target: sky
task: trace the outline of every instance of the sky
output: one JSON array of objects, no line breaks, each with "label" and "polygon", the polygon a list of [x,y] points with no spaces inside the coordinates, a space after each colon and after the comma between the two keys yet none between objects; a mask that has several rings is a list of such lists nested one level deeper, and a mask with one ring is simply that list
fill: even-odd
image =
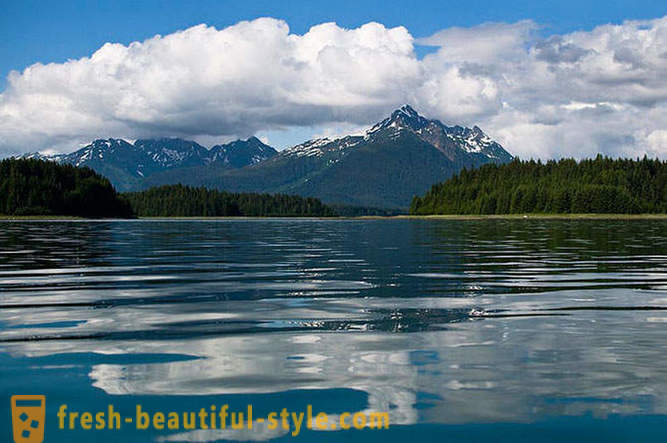
[{"label": "sky", "polygon": [[96,138],[116,137],[128,139],[156,136],[177,136],[196,140],[205,145],[256,135],[280,149],[314,137],[357,132],[388,115],[395,108],[407,102],[422,114],[447,124],[478,125],[515,155],[525,158],[585,157],[594,155],[667,157],[667,4],[663,1],[420,1],[141,1],[3,1],[0,19],[0,156],[36,151],[69,152]]}]

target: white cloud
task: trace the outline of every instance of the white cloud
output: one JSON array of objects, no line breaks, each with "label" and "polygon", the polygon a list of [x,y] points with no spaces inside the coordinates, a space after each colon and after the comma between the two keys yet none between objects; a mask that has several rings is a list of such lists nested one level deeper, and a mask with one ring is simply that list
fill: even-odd
[{"label": "white cloud", "polygon": [[534,33],[538,28],[537,24],[529,20],[525,20],[513,24],[499,23],[488,23],[469,28],[454,27],[442,30],[429,37],[417,40],[419,44],[441,47],[443,53],[449,61],[476,63],[474,62],[486,63],[491,60],[521,60],[525,52],[525,45],[534,39]]},{"label": "white cloud", "polygon": [[91,56],[58,64],[37,64],[9,75],[6,89],[0,96],[0,153],[53,149],[73,149],[80,143],[99,137],[179,136],[207,140],[273,133],[283,128],[311,127],[316,134],[334,134],[342,128],[358,128],[381,119],[396,106],[408,101],[426,115],[449,124],[477,124],[520,157],[585,156],[597,154],[667,156],[667,17],[648,21],[633,21],[541,39],[535,34],[539,26],[531,21],[445,29],[417,43],[439,46],[437,51],[419,60],[413,50],[415,40],[404,27],[388,28],[372,22],[355,29],[344,29],[332,23],[318,24],[302,35],[291,34],[285,21],[263,18],[219,30],[204,25],[126,45],[107,43]]},{"label": "white cloud", "polygon": [[263,18],[219,30],[203,25],[128,45],[106,44],[89,57],[60,64],[37,64],[9,75],[7,88],[0,97],[0,146],[6,150],[28,150],[95,137],[116,136],[180,135],[185,136],[230,135],[247,136],[263,130],[299,125],[307,126],[381,116],[387,108],[406,100],[404,94],[417,86],[421,67],[413,52],[413,39],[404,27],[388,29],[378,23],[370,23],[349,31],[330,23],[316,26],[303,36],[290,34],[286,22]]},{"label": "white cloud", "polygon": [[[446,120],[458,120],[468,124],[476,122],[504,144],[511,152],[523,157],[545,158],[566,156],[583,157],[603,153],[615,156],[667,156],[667,143],[659,135],[667,126],[667,25],[666,18],[646,21],[629,21],[619,25],[600,26],[588,32],[579,32],[536,40],[534,32],[537,28],[531,21],[512,24],[491,24],[465,29],[444,30],[423,41],[442,45],[437,52],[426,57],[423,62],[428,68],[431,81],[442,87],[432,89],[429,102],[425,91],[421,91],[430,113]],[[451,100],[442,91],[445,87],[451,90]]]},{"label": "white cloud", "polygon": [[667,130],[654,130],[646,137],[646,141],[651,151],[657,156],[663,157],[667,157]]}]

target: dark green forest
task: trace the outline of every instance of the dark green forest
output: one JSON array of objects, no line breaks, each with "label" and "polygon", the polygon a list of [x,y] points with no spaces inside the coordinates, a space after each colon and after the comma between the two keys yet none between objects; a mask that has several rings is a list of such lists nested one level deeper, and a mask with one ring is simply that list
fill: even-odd
[{"label": "dark green forest", "polygon": [[342,204],[327,204],[339,217],[357,217],[374,216],[387,217],[407,214],[407,210],[391,209],[374,207],[358,206],[354,206]]},{"label": "dark green forest", "polygon": [[133,214],[128,202],[120,198],[108,180],[88,168],[79,168],[69,165],[62,165],[52,162],[30,159],[5,159],[0,162],[0,213],[6,215],[59,215],[89,217],[129,217]]},{"label": "dark green forest", "polygon": [[336,215],[334,211],[315,198],[305,198],[297,196],[280,194],[266,194],[232,193],[210,189],[203,187],[191,187],[178,184],[154,187],[144,191],[121,194],[127,199],[138,216],[179,216],[183,217],[194,216],[310,216],[327,217]]},{"label": "dark green forest", "polygon": [[500,214],[533,213],[667,213],[667,162],[645,158],[640,160],[616,159],[599,156],[594,159],[583,160],[565,159],[558,161],[524,161],[517,159],[504,165],[486,164],[477,169],[464,170],[446,181],[435,185],[422,197],[414,197],[409,213],[416,215],[441,214]]},{"label": "dark green forest", "polygon": [[32,159],[7,159],[0,162],[0,214],[14,216],[56,215],[63,216],[127,218],[137,216],[319,216],[323,217],[336,216],[335,212],[317,199],[278,194],[274,195],[266,194],[235,193],[177,185],[162,186],[139,192],[118,194],[107,179],[88,168]]}]

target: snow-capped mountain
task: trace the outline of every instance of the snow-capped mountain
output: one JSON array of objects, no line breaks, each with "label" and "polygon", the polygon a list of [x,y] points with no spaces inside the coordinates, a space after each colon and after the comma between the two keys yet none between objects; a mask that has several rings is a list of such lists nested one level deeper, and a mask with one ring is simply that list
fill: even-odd
[{"label": "snow-capped mountain", "polygon": [[176,138],[143,139],[137,140],[133,143],[120,139],[99,139],[70,154],[45,155],[38,153],[25,154],[21,158],[32,158],[89,167],[110,179],[117,189],[122,190],[134,189],[140,186],[140,182],[153,174],[170,170],[203,167],[211,165],[232,168],[237,168],[263,161],[275,155],[277,151],[254,137],[244,140],[239,140],[223,145],[217,145],[209,150],[195,142]]},{"label": "snow-capped mountain", "polygon": [[134,147],[150,158],[150,160],[160,167],[165,169],[172,168],[203,165],[210,162],[211,153],[204,147],[193,141],[186,140],[175,138],[162,138],[158,139],[142,139],[135,141]]},{"label": "snow-capped mountain", "polygon": [[504,161],[512,160],[512,156],[503,149],[501,145],[491,139],[477,126],[470,128],[459,126],[447,126],[437,120],[429,120],[420,115],[409,105],[405,105],[399,109],[393,112],[391,116],[374,126],[366,132],[366,138],[372,138],[383,132],[387,132],[390,136],[394,136],[401,131],[407,130],[413,132],[426,142],[441,150],[448,158],[455,160],[465,154],[479,154],[488,158]]},{"label": "snow-capped mountain", "polygon": [[435,183],[445,180],[463,168],[477,167],[485,163],[505,163],[513,157],[478,127],[447,126],[439,121],[425,118],[406,104],[361,134],[311,140],[278,152],[254,137],[208,148],[191,141],[169,138],[138,140],[132,143],[118,139],[97,140],[71,154],[52,156],[31,153],[27,156],[89,167],[106,176],[120,191],[135,190],[157,185],[180,183],[243,192],[283,193],[317,197],[326,202],[386,208],[407,208],[413,196],[423,194]]},{"label": "snow-capped mountain", "polygon": [[360,136],[347,136],[335,139],[325,138],[321,138],[310,140],[301,144],[291,147],[279,153],[279,156],[288,157],[312,157],[317,158],[332,157],[328,159],[332,161],[344,154],[349,149],[363,142],[364,138]]},{"label": "snow-capped mountain", "polygon": [[265,144],[255,137],[252,137],[246,140],[237,140],[227,144],[214,146],[210,149],[209,156],[211,163],[219,163],[230,166],[234,168],[239,168],[261,162],[275,155],[278,152],[273,148]]},{"label": "snow-capped mountain", "polygon": [[459,126],[447,126],[437,120],[430,120],[420,115],[410,105],[405,105],[394,111],[390,116],[365,131],[364,135],[358,137],[353,135],[335,139],[323,138],[311,140],[287,149],[280,155],[303,156],[313,156],[320,157],[332,151],[343,151],[358,145],[363,142],[371,142],[379,140],[384,137],[395,138],[403,131],[408,131],[413,133],[421,139],[437,148],[451,160],[456,161],[470,154],[504,162],[512,160],[512,156],[503,149],[501,145],[491,139],[477,126],[470,128]]},{"label": "snow-capped mountain", "polygon": [[503,163],[511,160],[512,156],[477,127],[447,126],[438,121],[424,118],[408,105],[394,111],[388,118],[376,124],[360,135],[350,135],[338,138],[317,138],[286,149],[266,160],[240,169],[225,170],[207,169],[185,179],[175,171],[154,175],[143,183],[143,187],[178,182],[242,192],[284,193],[318,197],[327,203],[342,203],[351,205],[390,208],[407,208],[414,195],[422,194],[434,184],[446,179],[464,167],[471,168],[488,162]]}]

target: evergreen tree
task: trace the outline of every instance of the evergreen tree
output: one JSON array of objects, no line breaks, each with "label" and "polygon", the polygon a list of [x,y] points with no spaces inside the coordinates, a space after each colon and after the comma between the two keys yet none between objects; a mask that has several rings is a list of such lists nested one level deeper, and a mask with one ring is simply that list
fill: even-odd
[{"label": "evergreen tree", "polygon": [[424,197],[414,197],[411,207],[411,214],[500,214],[525,213],[667,213],[667,162],[645,158],[640,160],[616,159],[598,156],[594,159],[589,159],[578,162],[573,159],[551,160],[545,163],[532,161],[522,161],[518,159],[503,165],[489,164],[473,170],[463,170],[445,182],[434,185]]},{"label": "evergreen tree", "polygon": [[129,202],[134,211],[140,216],[151,216],[170,217],[174,216],[189,217],[212,216],[311,216],[328,217],[336,215],[334,211],[317,199],[281,194],[254,194],[232,193],[200,187],[191,187],[178,184],[154,187],[144,191],[122,194]]},{"label": "evergreen tree", "polygon": [[5,159],[0,162],[0,213],[7,215],[66,215],[88,217],[131,217],[133,214],[128,202],[121,198],[107,179],[88,168],[81,168],[33,159]]}]

